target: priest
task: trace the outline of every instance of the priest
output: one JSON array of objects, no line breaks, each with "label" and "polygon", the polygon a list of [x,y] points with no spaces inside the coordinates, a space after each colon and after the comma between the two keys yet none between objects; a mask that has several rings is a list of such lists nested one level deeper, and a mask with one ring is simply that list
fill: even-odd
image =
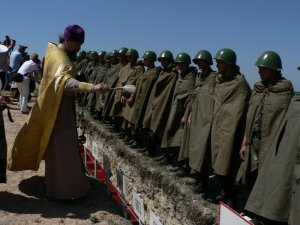
[{"label": "priest", "polygon": [[75,103],[75,94],[79,92],[94,92],[103,93],[107,91],[108,87],[103,84],[92,84],[80,82],[74,78],[76,73],[73,63],[85,39],[85,32],[79,25],[71,25],[66,28],[64,32],[64,42],[60,46],[49,42],[45,57],[45,61],[43,71],[43,77],[40,87],[39,95],[35,104],[27,121],[19,132],[14,142],[8,162],[8,168],[13,171],[32,170],[38,170],[41,160],[45,159],[45,174],[46,194],[48,198],[62,200],[71,200],[83,197],[87,194],[90,188],[88,180],[85,175],[79,153],[77,142]]}]

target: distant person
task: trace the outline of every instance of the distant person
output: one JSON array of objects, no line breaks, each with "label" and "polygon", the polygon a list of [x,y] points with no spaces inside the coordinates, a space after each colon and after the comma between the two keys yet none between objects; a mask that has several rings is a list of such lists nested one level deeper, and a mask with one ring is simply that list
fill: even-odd
[{"label": "distant person", "polygon": [[1,90],[4,87],[6,79],[6,75],[9,70],[9,48],[7,46],[0,44],[0,74]]},{"label": "distant person", "polygon": [[10,82],[12,81],[12,77],[16,74],[23,63],[24,62],[26,61],[25,57],[26,55],[26,51],[27,47],[22,45],[20,45],[17,49],[12,52],[10,56],[10,66],[11,70],[6,80],[5,88],[8,89],[9,89],[9,87],[13,94],[13,97],[17,98],[19,95],[19,93],[18,88],[16,82]]},{"label": "distant person", "polygon": [[60,46],[49,42],[45,57],[43,77],[41,83],[37,102],[32,109],[31,115],[18,134],[13,145],[11,157],[9,161],[9,169],[14,171],[27,170],[38,170],[41,159],[45,159],[45,172],[46,194],[49,199],[64,200],[71,200],[80,198],[86,196],[90,188],[89,182],[84,173],[84,169],[81,160],[77,143],[76,117],[75,108],[75,93],[80,92],[104,92],[108,90],[107,86],[103,84],[95,85],[78,81],[74,78],[76,74],[73,63],[85,39],[85,32],[79,25],[71,25],[66,28],[64,34],[64,44]]},{"label": "distant person", "polygon": [[24,54],[27,48],[26,46],[21,45],[17,48],[19,49],[14,50],[11,54],[10,59],[10,65],[12,72],[17,72],[18,70],[21,66],[24,61]]},{"label": "distant person", "polygon": [[31,55],[30,60],[24,62],[18,71],[18,75],[21,77],[20,82],[17,82],[17,86],[20,93],[19,103],[20,109],[23,114],[27,114],[29,112],[28,105],[28,100],[30,93],[30,83],[33,78],[31,76],[32,73],[40,70],[40,61],[37,54],[35,54],[35,53]]},{"label": "distant person", "polygon": [[5,39],[3,42],[3,45],[7,47],[8,47],[9,51],[9,53],[10,55],[13,50],[15,46],[16,42],[16,41],[12,39],[7,35],[6,34]]}]

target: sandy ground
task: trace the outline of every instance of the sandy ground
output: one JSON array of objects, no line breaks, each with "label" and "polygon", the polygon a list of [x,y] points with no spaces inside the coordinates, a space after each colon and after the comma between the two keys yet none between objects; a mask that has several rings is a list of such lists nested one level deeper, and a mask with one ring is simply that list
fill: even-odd
[{"label": "sandy ground", "polygon": [[[117,208],[106,193],[104,186],[94,181],[92,190],[89,196],[84,200],[70,203],[49,201],[45,198],[43,181],[44,179],[44,164],[42,163],[38,172],[31,171],[17,172],[7,171],[8,183],[0,185],[0,225],[29,225],[39,224],[43,225],[68,224],[72,225],[99,224],[130,224],[126,220],[121,217],[121,210]],[[16,134],[26,119],[27,115],[23,115],[17,110],[12,110],[12,114],[15,121],[14,123],[10,123],[4,110],[4,115],[8,148],[12,143]],[[11,106],[16,108],[16,104]]]}]

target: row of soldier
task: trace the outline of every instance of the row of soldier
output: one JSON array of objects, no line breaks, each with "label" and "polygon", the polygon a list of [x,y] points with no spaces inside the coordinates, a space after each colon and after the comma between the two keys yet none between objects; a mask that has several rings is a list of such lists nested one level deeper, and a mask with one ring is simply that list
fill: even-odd
[{"label": "row of soldier", "polygon": [[[282,67],[280,56],[272,51],[265,52],[257,59],[256,64],[261,79],[254,86],[252,92],[237,63],[237,57],[234,51],[230,49],[222,49],[217,52],[215,58],[218,72],[212,69],[213,59],[210,53],[205,50],[200,51],[192,60],[188,54],[180,52],[174,59],[171,51],[164,51],[157,57],[153,51],[145,51],[142,61],[138,61],[139,55],[135,49],[122,48],[111,53],[101,52],[81,53],[77,61],[78,78],[93,83],[107,83],[112,89],[108,94],[102,95],[91,93],[80,97],[80,105],[87,108],[95,118],[110,126],[113,132],[117,133],[133,149],[140,152],[145,152],[159,162],[170,164],[169,170],[181,177],[192,177],[196,182],[195,191],[202,193],[203,198],[215,203],[224,201],[232,205],[239,210],[243,209],[251,191],[258,181],[265,180],[272,162],[270,160],[273,153],[273,145],[278,151],[279,139],[285,136],[281,129],[286,117],[294,92],[292,83],[284,78],[281,73]],[[274,211],[270,210],[270,205],[261,203],[262,190],[258,186],[258,191],[251,194],[245,209],[253,213],[258,220],[267,224],[286,224],[287,220],[286,211],[288,206],[281,212],[273,205]],[[120,88],[128,84],[136,86],[136,92],[129,93]],[[285,191],[285,199],[280,199],[279,205],[289,200]],[[160,68],[155,65],[157,58],[160,64]],[[198,67],[191,66],[192,61]],[[263,210],[264,204],[268,210]]]}]

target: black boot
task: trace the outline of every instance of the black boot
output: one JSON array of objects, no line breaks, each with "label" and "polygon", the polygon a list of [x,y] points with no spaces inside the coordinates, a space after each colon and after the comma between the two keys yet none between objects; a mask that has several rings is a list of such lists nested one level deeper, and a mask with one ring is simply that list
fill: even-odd
[{"label": "black boot", "polygon": [[6,172],[6,168],[7,164],[6,159],[0,159],[0,183],[6,183],[7,181]]},{"label": "black boot", "polygon": [[210,187],[210,191],[205,193],[203,196],[206,200],[212,203],[217,204],[221,201],[224,201],[225,197],[226,197],[225,192],[225,181],[226,177],[218,175],[214,175],[210,177],[209,185]]}]

